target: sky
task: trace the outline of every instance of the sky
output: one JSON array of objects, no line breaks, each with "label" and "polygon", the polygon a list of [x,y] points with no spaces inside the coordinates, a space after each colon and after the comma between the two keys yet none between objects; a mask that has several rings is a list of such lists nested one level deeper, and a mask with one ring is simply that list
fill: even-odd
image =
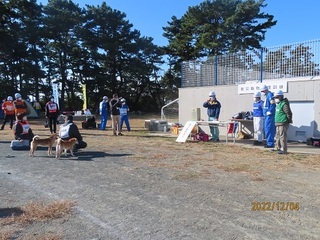
[{"label": "sky", "polygon": [[[264,47],[270,47],[293,43],[308,41],[309,40],[320,39],[320,28],[318,27],[319,19],[320,0],[266,0],[265,2],[268,6],[262,9],[263,12],[273,15],[274,19],[278,21],[277,24],[267,31],[265,40],[260,44]],[[127,15],[126,19],[133,25],[133,28],[139,30],[142,36],[151,37],[154,39],[153,43],[160,46],[167,45],[167,39],[162,36],[163,31],[162,27],[168,26],[167,22],[171,21],[171,17],[175,16],[179,18],[188,10],[188,6],[194,6],[200,4],[204,0],[104,0],[111,8],[119,10]],[[72,0],[82,8],[87,4],[97,6],[102,4],[103,0]],[[37,0],[46,6],[47,0]]]}]

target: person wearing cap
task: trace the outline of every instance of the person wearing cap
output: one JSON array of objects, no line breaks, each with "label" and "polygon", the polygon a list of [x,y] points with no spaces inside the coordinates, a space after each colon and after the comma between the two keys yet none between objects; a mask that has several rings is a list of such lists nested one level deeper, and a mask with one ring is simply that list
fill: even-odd
[{"label": "person wearing cap", "polygon": [[99,113],[101,117],[100,130],[105,130],[106,128],[107,121],[109,109],[108,97],[106,96],[105,95],[99,105]]},{"label": "person wearing cap", "polygon": [[22,98],[20,93],[16,93],[15,96],[15,100],[13,101],[15,108],[15,115],[17,116],[18,113],[21,114],[27,115],[28,113],[28,109],[27,105],[23,99]]},{"label": "person wearing cap", "polygon": [[275,150],[278,151],[278,154],[287,154],[287,133],[290,123],[292,123],[292,113],[288,99],[284,97],[283,91],[279,90],[274,95],[276,106],[275,120],[276,130],[276,137]]},{"label": "person wearing cap", "polygon": [[26,116],[25,115],[25,114],[18,113],[16,116],[17,120],[13,128],[14,132],[15,139],[18,140],[29,140],[29,144],[30,144],[34,136],[34,135],[31,128]]},{"label": "person wearing cap", "polygon": [[73,116],[71,115],[66,115],[64,119],[65,121],[65,123],[61,125],[60,126],[59,133],[59,137],[63,140],[68,140],[72,138],[76,138],[78,141],[76,145],[75,146],[75,150],[88,147],[87,146],[87,143],[83,141],[83,139],[76,124],[73,123]]},{"label": "person wearing cap", "polygon": [[260,90],[265,97],[264,105],[263,107],[264,123],[264,127],[266,142],[265,148],[274,148],[274,141],[276,129],[275,124],[275,103],[273,95],[273,93],[269,91],[269,89],[265,84]]},{"label": "person wearing cap", "polygon": [[4,119],[3,123],[1,127],[1,130],[3,130],[6,123],[6,122],[10,121],[10,129],[12,129],[15,118],[15,107],[13,103],[13,99],[12,96],[8,96],[6,101],[2,104],[2,109],[4,112]]},{"label": "person wearing cap", "polygon": [[264,102],[265,101],[261,100],[261,92],[258,92],[254,93],[253,112],[253,119],[254,131],[254,135],[256,139],[254,142],[254,145],[262,145],[263,133],[263,127],[264,123],[263,110]]},{"label": "person wearing cap", "polygon": [[57,117],[58,119],[59,113],[59,107],[57,103],[55,101],[54,103],[54,98],[55,97],[51,96],[49,101],[46,103],[45,108],[45,115],[48,120],[48,125],[51,133],[56,133]]},{"label": "person wearing cap", "polygon": [[119,109],[121,106],[120,100],[117,94],[113,94],[113,97],[109,103],[110,107],[112,123],[113,135],[115,136],[120,135],[120,111]]},{"label": "person wearing cap", "polygon": [[126,105],[126,101],[123,97],[120,101],[121,105],[120,110],[119,108],[120,112],[120,133],[118,134],[123,135],[122,133],[123,123],[125,122],[127,130],[129,133],[131,130],[128,116],[129,108],[127,104]]},{"label": "person wearing cap", "polygon": [[[203,103],[203,107],[206,108],[207,108],[208,121],[218,121],[219,119],[220,112],[221,106],[220,102],[216,99],[216,95],[215,92],[211,91],[209,94],[209,99],[205,102]],[[214,141],[219,141],[219,128],[216,126],[210,126],[211,140]]]}]

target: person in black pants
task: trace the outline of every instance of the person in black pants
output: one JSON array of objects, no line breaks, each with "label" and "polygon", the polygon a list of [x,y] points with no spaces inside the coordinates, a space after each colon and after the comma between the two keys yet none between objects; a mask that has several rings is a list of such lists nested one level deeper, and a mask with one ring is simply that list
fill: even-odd
[{"label": "person in black pants", "polygon": [[58,119],[59,111],[58,103],[54,102],[54,98],[52,95],[50,98],[50,101],[47,102],[45,106],[45,113],[47,120],[48,118],[48,123],[50,130],[51,133],[56,133],[57,117]]},{"label": "person in black pants", "polygon": [[59,137],[63,140],[68,140],[72,138],[77,138],[78,142],[75,146],[75,150],[82,148],[86,148],[87,147],[87,143],[83,141],[83,139],[81,135],[77,126],[73,122],[73,117],[72,115],[69,115],[65,116],[65,123],[60,126],[59,135]]}]

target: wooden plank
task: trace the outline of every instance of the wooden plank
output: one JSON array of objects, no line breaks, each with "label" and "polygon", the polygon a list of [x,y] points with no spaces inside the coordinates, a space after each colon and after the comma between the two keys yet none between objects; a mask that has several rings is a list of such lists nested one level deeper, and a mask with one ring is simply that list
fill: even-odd
[{"label": "wooden plank", "polygon": [[176,140],[176,142],[185,142],[190,134],[192,130],[197,123],[196,121],[187,121],[187,122],[179,134]]}]

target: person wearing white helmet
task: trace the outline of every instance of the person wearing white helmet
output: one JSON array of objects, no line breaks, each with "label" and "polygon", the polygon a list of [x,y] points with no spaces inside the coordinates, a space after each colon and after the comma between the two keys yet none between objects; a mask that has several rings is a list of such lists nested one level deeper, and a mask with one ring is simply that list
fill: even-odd
[{"label": "person wearing white helmet", "polygon": [[15,108],[15,115],[17,116],[18,112],[20,114],[28,115],[28,109],[27,105],[23,99],[22,98],[20,93],[16,93],[15,96],[15,100],[13,101]]},{"label": "person wearing white helmet", "polygon": [[120,101],[121,105],[120,110],[119,108],[120,112],[120,131],[119,135],[123,135],[122,133],[123,123],[125,122],[127,130],[129,133],[131,130],[129,120],[128,114],[129,110],[129,108],[127,104],[126,105],[126,101],[123,97]]},{"label": "person wearing white helmet", "polygon": [[292,123],[292,113],[288,99],[284,97],[283,91],[279,90],[275,93],[274,97],[276,104],[275,122],[276,128],[276,137],[275,150],[278,151],[278,154],[287,154],[287,133],[290,123]]},{"label": "person wearing white helmet", "polygon": [[265,101],[261,100],[261,92],[255,92],[253,98],[254,98],[253,107],[253,119],[254,131],[254,135],[256,139],[256,141],[254,141],[254,145],[262,145],[263,133],[263,126],[264,122],[263,111],[264,102]]},{"label": "person wearing white helmet", "polygon": [[102,100],[99,105],[99,113],[101,117],[100,130],[105,130],[106,128],[108,115],[109,109],[108,97],[107,96],[103,96]]},{"label": "person wearing white helmet", "polygon": [[260,88],[260,90],[265,97],[263,112],[264,118],[264,127],[266,142],[265,148],[273,148],[274,146],[274,141],[276,129],[275,124],[275,104],[273,96],[273,94],[266,85],[265,85]]},{"label": "person wearing white helmet", "polygon": [[6,101],[2,104],[2,111],[3,109],[5,116],[4,114],[4,119],[3,123],[1,127],[1,130],[3,130],[5,126],[6,122],[10,121],[10,129],[12,129],[15,118],[15,108],[13,103],[13,99],[12,96],[8,96]]},{"label": "person wearing white helmet", "polygon": [[[210,91],[212,92],[209,92],[209,99],[205,102],[203,103],[203,107],[206,108],[207,108],[208,121],[218,121],[219,119],[220,112],[221,106],[220,102],[216,99],[216,95],[214,91]],[[210,126],[211,140],[214,141],[219,141],[219,128],[215,126]]]}]

